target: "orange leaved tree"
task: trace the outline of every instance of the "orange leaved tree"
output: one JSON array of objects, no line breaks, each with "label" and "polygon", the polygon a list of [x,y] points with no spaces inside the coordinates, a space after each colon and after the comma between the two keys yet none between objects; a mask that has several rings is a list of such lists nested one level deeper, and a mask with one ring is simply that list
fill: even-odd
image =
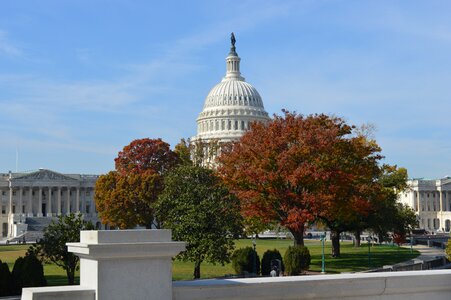
[{"label": "orange leaved tree", "polygon": [[179,160],[178,155],[171,150],[168,144],[160,139],[152,139],[146,138],[132,141],[129,145],[125,146],[118,156],[115,160],[116,170],[100,176],[96,183],[95,203],[102,223],[121,228],[132,228],[139,225],[150,229],[155,219],[153,205],[156,201],[163,188],[163,176],[171,169],[179,164]]},{"label": "orange leaved tree", "polygon": [[242,213],[244,217],[257,217],[266,222],[277,222],[286,227],[294,236],[295,244],[303,245],[304,228],[307,223],[321,219],[330,226],[334,226],[334,215],[343,220],[356,213],[365,214],[369,205],[363,194],[373,189],[360,183],[371,185],[368,181],[374,174],[364,174],[365,166],[358,165],[366,160],[356,159],[360,156],[368,157],[368,173],[373,171],[374,165],[380,157],[377,153],[379,149],[372,144],[370,149],[361,149],[364,145],[360,139],[353,135],[354,127],[347,125],[343,119],[322,114],[305,116],[283,110],[284,116],[276,116],[268,123],[253,123],[251,128],[238,142],[224,147],[218,160],[219,164],[218,171],[222,178],[241,201]]}]

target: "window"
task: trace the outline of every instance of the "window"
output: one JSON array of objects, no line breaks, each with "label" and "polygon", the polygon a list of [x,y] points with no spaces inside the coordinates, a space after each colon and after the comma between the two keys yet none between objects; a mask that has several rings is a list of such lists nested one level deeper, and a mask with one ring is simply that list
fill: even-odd
[{"label": "window", "polygon": [[2,191],[2,195],[5,196],[6,195],[6,191]]},{"label": "window", "polygon": [[12,213],[14,214],[16,210],[16,206],[14,204],[12,207]]},{"label": "window", "polygon": [[2,209],[2,214],[6,214],[6,206],[2,206],[1,211]]},{"label": "window", "polygon": [[90,211],[90,207],[88,204],[86,207],[86,213],[88,213],[89,215]]},{"label": "window", "polygon": [[90,191],[86,191],[86,196],[90,196]]},{"label": "window", "polygon": [[16,194],[16,191],[13,191],[13,196],[17,195]]}]

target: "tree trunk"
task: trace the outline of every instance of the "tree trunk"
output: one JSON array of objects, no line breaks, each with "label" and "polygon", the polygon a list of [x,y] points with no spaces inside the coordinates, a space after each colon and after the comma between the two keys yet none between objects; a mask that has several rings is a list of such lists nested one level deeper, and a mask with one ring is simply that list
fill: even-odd
[{"label": "tree trunk", "polygon": [[75,283],[75,269],[69,268],[67,268],[66,271],[68,282],[69,285],[74,285]]},{"label": "tree trunk", "polygon": [[358,247],[357,248],[361,246],[361,232],[362,231],[358,230],[357,231],[356,230],[354,234],[355,236],[355,242],[354,247]]},{"label": "tree trunk", "polygon": [[200,277],[200,269],[201,261],[197,261],[195,262],[194,275],[194,279],[199,279]]},{"label": "tree trunk", "polygon": [[332,257],[334,257],[335,258],[340,256],[340,242],[339,238],[340,236],[340,232],[336,230],[331,230],[332,251]]},{"label": "tree trunk", "polygon": [[304,246],[304,225],[300,226],[299,227],[296,231],[296,229],[289,229],[292,234],[294,238],[294,245],[297,246]]}]

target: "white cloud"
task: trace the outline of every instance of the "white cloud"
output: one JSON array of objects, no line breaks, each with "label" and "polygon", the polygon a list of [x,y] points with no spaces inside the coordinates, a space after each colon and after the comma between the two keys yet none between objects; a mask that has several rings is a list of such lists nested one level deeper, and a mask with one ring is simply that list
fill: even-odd
[{"label": "white cloud", "polygon": [[2,54],[9,56],[21,56],[23,52],[22,51],[22,50],[15,45],[8,39],[8,35],[6,31],[0,30],[0,54],[4,53]]}]

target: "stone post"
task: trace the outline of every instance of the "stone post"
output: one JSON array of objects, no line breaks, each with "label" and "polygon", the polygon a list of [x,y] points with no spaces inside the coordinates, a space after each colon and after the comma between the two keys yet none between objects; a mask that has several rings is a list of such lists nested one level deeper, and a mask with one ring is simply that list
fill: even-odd
[{"label": "stone post", "polygon": [[38,196],[38,210],[37,217],[41,217],[43,216],[42,211],[42,189],[43,188],[39,187],[38,192],[39,193]]},{"label": "stone post", "polygon": [[57,193],[57,214],[58,216],[61,215],[61,207],[62,205],[61,200],[62,202],[61,197],[61,188],[62,187],[58,186],[57,191],[58,195]]},{"label": "stone post", "polygon": [[47,209],[47,217],[51,217],[53,216],[52,209],[52,187],[49,186],[48,189],[48,202],[47,206],[49,206],[45,209]]},{"label": "stone post", "polygon": [[87,289],[92,289],[96,291],[96,300],[151,299],[172,299],[172,257],[185,249],[185,242],[171,242],[171,230],[116,230],[114,231],[81,231],[80,243],[67,243],[68,250],[80,257],[80,286]]},{"label": "stone post", "polygon": [[33,211],[33,205],[32,201],[33,195],[33,189],[31,185],[29,188],[28,209],[28,215],[26,216],[31,217],[33,217],[34,216]]}]

